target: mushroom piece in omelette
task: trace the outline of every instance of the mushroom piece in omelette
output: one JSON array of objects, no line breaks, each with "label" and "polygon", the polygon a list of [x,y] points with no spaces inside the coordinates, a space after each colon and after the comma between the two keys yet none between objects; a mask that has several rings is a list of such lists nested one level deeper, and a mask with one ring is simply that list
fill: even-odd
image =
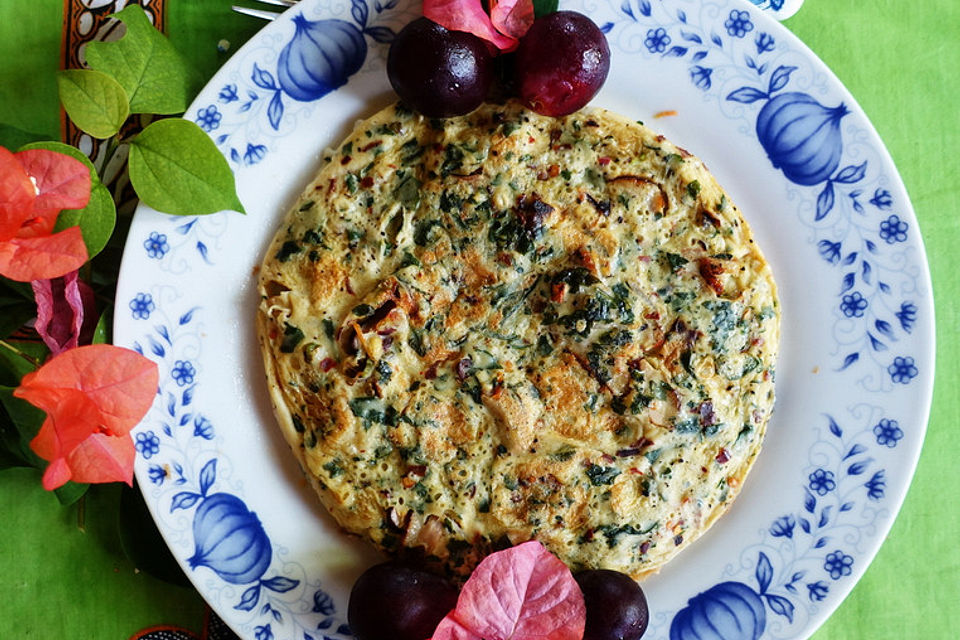
[{"label": "mushroom piece in omelette", "polygon": [[639,578],[656,570],[699,536],[730,506],[758,453],[774,403],[774,369],[779,337],[779,305],[771,272],[740,213],[699,159],[638,123],[596,108],[559,118],[543,117],[512,102],[485,105],[464,117],[430,120],[394,104],[362,122],[330,156],[281,225],[260,267],[258,328],[270,392],[280,427],[324,505],[343,528],[392,554],[417,548],[454,575],[466,575],[485,554],[535,538],[572,568],[610,568]]}]

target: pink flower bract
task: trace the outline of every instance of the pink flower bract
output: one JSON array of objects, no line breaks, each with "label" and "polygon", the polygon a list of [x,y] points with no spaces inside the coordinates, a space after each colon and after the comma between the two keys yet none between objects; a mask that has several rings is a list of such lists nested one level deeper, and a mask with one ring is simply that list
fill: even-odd
[{"label": "pink flower bract", "polygon": [[22,282],[54,278],[75,270],[86,262],[88,256],[79,227],[72,227],[53,234],[56,219],[62,209],[79,209],[85,207],[89,200],[92,181],[89,168],[81,162],[66,155],[46,150],[30,150],[14,154],[0,146],[0,275]]},{"label": "pink flower bract", "polygon": [[450,30],[469,32],[490,43],[501,51],[511,51],[517,47],[520,38],[528,30],[534,19],[533,0],[490,0],[491,10],[489,16],[485,10],[481,0],[423,0],[423,16]]},{"label": "pink flower bract", "polygon": [[134,454],[129,432],[149,410],[157,391],[158,375],[156,364],[131,350],[111,345],[101,344],[79,347],[65,351],[49,360],[37,370],[24,376],[14,394],[46,412],[47,417],[38,434],[31,442],[31,448],[41,457],[51,462],[44,475],[43,484],[46,489],[54,489],[70,479],[82,482],[131,482]]},{"label": "pink flower bract", "polygon": [[490,555],[479,564],[463,587],[455,609],[442,620],[431,640],[581,640],[584,632],[586,613],[583,595],[567,566],[535,540]]}]

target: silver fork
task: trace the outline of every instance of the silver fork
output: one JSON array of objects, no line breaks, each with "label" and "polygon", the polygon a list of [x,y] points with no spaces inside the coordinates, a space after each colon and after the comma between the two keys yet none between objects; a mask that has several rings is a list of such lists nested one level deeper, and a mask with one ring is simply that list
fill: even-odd
[{"label": "silver fork", "polygon": [[[251,8],[237,5],[232,5],[232,10],[238,13],[270,21],[275,19],[280,14],[276,11]],[[255,0],[265,4],[286,8],[296,4],[298,0]]]}]

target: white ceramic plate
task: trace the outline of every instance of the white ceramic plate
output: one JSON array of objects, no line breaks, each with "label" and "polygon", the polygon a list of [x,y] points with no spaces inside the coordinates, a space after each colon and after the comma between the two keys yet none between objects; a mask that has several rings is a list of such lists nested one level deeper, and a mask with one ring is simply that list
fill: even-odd
[{"label": "white ceramic plate", "polygon": [[[816,57],[774,20],[743,0],[572,0],[563,6],[589,13],[606,32],[613,51],[611,77],[594,103],[644,121],[705,160],[745,214],[774,269],[782,297],[783,339],[777,379],[778,399],[765,447],[737,502],[706,536],[644,584],[651,608],[650,639],[806,638],[828,617],[864,572],[892,523],[909,484],[922,443],[932,389],[934,341],[931,289],[920,233],[906,193],[886,150],[854,100]],[[116,343],[135,348],[159,363],[161,384],[155,406],[134,433],[138,453],[136,475],[161,532],[201,594],[241,637],[258,640],[346,638],[346,597],[357,574],[379,559],[362,544],[340,535],[307,487],[277,428],[268,402],[254,330],[254,272],[274,228],[321,161],[321,150],[347,133],[356,119],[370,115],[393,99],[384,71],[385,41],[420,10],[399,0],[305,0],[248,42],[213,79],[186,115],[207,130],[232,164],[247,213],[174,218],[141,207],[131,227],[117,296]]]}]

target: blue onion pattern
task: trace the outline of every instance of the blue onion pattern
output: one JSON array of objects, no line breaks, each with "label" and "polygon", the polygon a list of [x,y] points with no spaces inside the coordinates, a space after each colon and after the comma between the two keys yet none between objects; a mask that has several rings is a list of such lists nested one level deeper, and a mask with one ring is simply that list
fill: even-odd
[{"label": "blue onion pattern", "polygon": [[195,553],[187,560],[193,570],[200,566],[206,566],[215,572],[221,579],[232,584],[246,584],[258,580],[265,572],[270,564],[272,552],[270,542],[259,520],[238,497],[226,493],[216,493],[204,498],[194,515],[193,526]]},{"label": "blue onion pattern", "polygon": [[806,186],[817,185],[829,179],[839,166],[843,150],[840,120],[849,113],[844,104],[832,108],[822,105],[809,95],[801,92],[787,92],[775,96],[762,108],[757,119],[756,130],[758,138],[775,168],[781,169],[786,177],[795,183]]},{"label": "blue onion pattern", "polygon": [[729,581],[718,584],[691,599],[686,608],[682,609],[673,619],[670,630],[670,640],[758,640],[766,627],[766,611],[760,596],[750,587],[740,582]]},{"label": "blue onion pattern", "polygon": [[278,64],[278,77],[280,85],[286,94],[299,101],[314,101],[345,84],[348,78],[360,69],[366,57],[367,47],[363,34],[354,24],[341,20],[309,21],[301,15],[293,17],[296,30],[293,37],[281,52]]},{"label": "blue onion pattern", "polygon": [[894,214],[881,222],[879,232],[881,238],[888,244],[893,244],[906,241],[909,225]]}]

